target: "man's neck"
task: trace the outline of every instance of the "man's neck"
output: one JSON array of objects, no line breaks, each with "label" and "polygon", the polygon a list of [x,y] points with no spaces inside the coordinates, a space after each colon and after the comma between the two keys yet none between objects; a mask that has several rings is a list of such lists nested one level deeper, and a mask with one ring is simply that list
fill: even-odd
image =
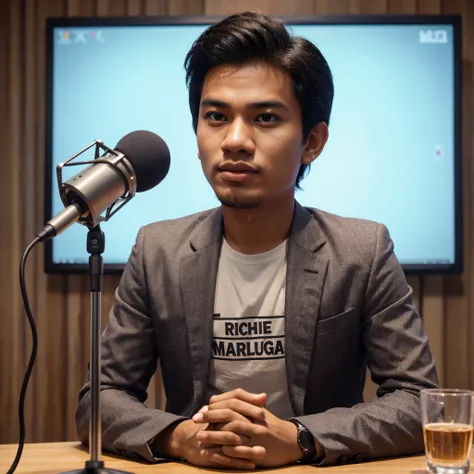
[{"label": "man's neck", "polygon": [[235,250],[244,254],[253,254],[262,253],[276,247],[284,241],[288,236],[294,212],[294,199],[283,204],[263,206],[251,209],[238,209],[222,206],[222,210],[224,223],[224,233],[227,243]]}]

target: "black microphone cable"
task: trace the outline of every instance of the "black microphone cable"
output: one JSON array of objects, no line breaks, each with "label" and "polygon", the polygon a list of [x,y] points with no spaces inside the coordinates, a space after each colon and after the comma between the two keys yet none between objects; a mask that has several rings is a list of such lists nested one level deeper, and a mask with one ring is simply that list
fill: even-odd
[{"label": "black microphone cable", "polygon": [[20,433],[19,438],[19,443],[15,459],[6,474],[13,474],[19,463],[23,450],[25,439],[25,432],[24,409],[25,400],[28,384],[33,368],[37,353],[38,343],[37,331],[34,319],[29,302],[26,288],[25,271],[26,261],[29,254],[36,244],[44,240],[38,235],[27,247],[21,258],[19,268],[19,274],[21,294],[28,320],[30,324],[32,337],[32,347],[29,361],[22,384],[19,400],[18,412]]}]

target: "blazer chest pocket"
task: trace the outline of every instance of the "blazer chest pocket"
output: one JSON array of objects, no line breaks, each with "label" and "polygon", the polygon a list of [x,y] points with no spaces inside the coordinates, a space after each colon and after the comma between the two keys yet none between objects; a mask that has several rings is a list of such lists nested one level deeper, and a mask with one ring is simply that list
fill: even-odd
[{"label": "blazer chest pocket", "polygon": [[336,329],[341,327],[357,319],[356,310],[355,308],[351,308],[343,312],[327,318],[319,319],[317,324],[317,328],[316,332],[321,333]]}]

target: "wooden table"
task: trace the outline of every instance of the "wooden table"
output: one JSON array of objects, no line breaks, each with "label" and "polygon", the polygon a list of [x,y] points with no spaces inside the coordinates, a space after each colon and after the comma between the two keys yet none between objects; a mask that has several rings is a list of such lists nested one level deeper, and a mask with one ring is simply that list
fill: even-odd
[{"label": "wooden table", "polygon": [[[22,458],[15,473],[30,473],[43,474],[57,473],[71,470],[82,469],[88,457],[88,451],[77,442],[43,443],[25,445]],[[425,460],[423,456],[402,458],[323,468],[320,472],[324,474],[346,473],[360,474],[364,473],[403,474],[426,474]],[[198,468],[179,463],[167,463],[153,464],[129,461],[110,455],[104,455],[103,459],[106,467],[138,473],[148,473],[191,474],[219,472],[237,472],[224,470],[220,471],[202,468]],[[17,445],[0,445],[0,473],[6,473],[16,453]],[[270,472],[276,474],[303,474],[314,473],[316,468],[312,466],[304,466],[294,465],[284,468],[268,470],[259,470],[259,472]]]}]

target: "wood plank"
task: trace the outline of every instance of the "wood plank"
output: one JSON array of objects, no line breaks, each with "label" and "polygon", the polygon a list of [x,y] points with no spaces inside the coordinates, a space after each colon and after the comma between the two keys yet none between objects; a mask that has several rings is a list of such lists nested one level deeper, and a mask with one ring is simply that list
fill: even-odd
[{"label": "wood plank", "polygon": [[225,1],[217,0],[205,0],[205,13],[209,15],[228,15],[234,13],[248,11],[255,11],[257,10],[275,15],[311,15],[314,13],[313,0],[301,0],[292,2],[285,0],[229,0]]},{"label": "wood plank", "polygon": [[417,14],[417,0],[388,0],[387,11],[391,14]]},{"label": "wood plank", "polygon": [[168,4],[167,0],[145,0],[145,5],[144,9],[145,11],[145,15],[152,16],[166,15],[167,13],[167,4]]},{"label": "wood plank", "polygon": [[[12,371],[12,358],[6,356],[13,353],[11,333],[13,329],[14,321],[11,312],[11,301],[3,296],[8,295],[13,295],[11,288],[13,282],[10,278],[9,259],[0,258],[0,295],[0,314],[11,316],[2,318],[2,329],[0,333],[0,386],[4,387],[0,392],[0,408],[7,413],[13,413],[14,407],[10,405],[12,387],[6,384]],[[6,157],[11,156],[10,145],[10,131],[9,114],[4,111],[9,111],[10,73],[9,65],[10,57],[10,13],[10,4],[6,2],[0,2],[0,110],[5,112],[0,114],[0,141],[3,145],[3,151]],[[8,442],[9,417],[4,415],[2,420],[4,429],[0,429],[0,443]],[[12,160],[4,159],[2,163],[2,172],[9,177],[10,168]],[[8,242],[4,230],[0,234],[0,248],[5,250]],[[4,202],[10,202],[11,197],[5,194],[4,188],[0,185],[0,199]]]},{"label": "wood plank", "polygon": [[66,0],[66,10],[65,14],[70,17],[93,17],[95,14],[95,0]]},{"label": "wood plank", "polygon": [[139,16],[144,15],[144,4],[142,0],[127,0],[127,10],[126,12],[127,16]]},{"label": "wood plank", "polygon": [[[21,67],[24,75],[23,90],[23,115],[21,125],[22,140],[21,155],[17,157],[17,165],[21,171],[21,184],[31,192],[22,194],[21,199],[22,208],[21,221],[22,234],[20,244],[23,249],[36,233],[34,228],[36,209],[35,203],[37,189],[36,166],[37,151],[35,146],[36,140],[36,86],[37,74],[35,58],[36,52],[35,44],[38,34],[36,22],[36,11],[37,5],[33,2],[25,2],[22,18],[24,30],[23,40],[22,63]],[[36,278],[34,260],[34,252],[29,257],[25,273],[27,290],[30,303],[35,318],[38,335],[38,349],[35,370],[31,377],[28,393],[25,404],[25,423],[29,428],[26,432],[26,441],[37,439],[44,430],[44,423],[43,419],[37,420],[40,409],[47,403],[46,399],[47,395],[40,387],[39,379],[46,355],[48,334],[43,327],[42,316],[37,304]],[[32,345],[29,328],[27,342],[22,349],[29,360]],[[20,311],[16,317],[24,318]]]},{"label": "wood plank", "polygon": [[441,0],[417,0],[417,13],[420,14],[437,14],[441,13]]},{"label": "wood plank", "polygon": [[1,249],[5,249],[0,262],[2,272],[0,289],[2,312],[5,316],[4,331],[6,344],[0,347],[0,354],[6,365],[0,383],[2,390],[2,429],[0,435],[1,442],[17,440],[19,433],[16,414],[18,407],[18,398],[25,369],[26,322],[22,309],[18,286],[17,271],[21,250],[21,202],[20,171],[16,159],[21,155],[23,95],[22,82],[23,73],[22,54],[22,19],[21,4],[17,2],[8,2],[7,16],[0,19],[7,37],[4,45],[8,48],[5,59],[5,70],[8,88],[5,89],[7,105],[4,116],[7,126],[5,130],[7,156],[12,158],[4,160],[0,191],[3,201],[10,203],[4,210],[2,222],[9,224],[0,226]]},{"label": "wood plank", "polygon": [[444,289],[446,296],[446,315],[444,332],[445,336],[446,357],[445,364],[445,386],[452,388],[470,388],[468,350],[468,304],[467,298],[465,297],[466,285],[465,277],[451,276],[446,276],[444,282]]},{"label": "wood plank", "polygon": [[168,0],[168,4],[167,11],[168,15],[203,15],[205,12],[205,0]]},{"label": "wood plank", "polygon": [[[473,305],[474,271],[474,254],[471,242],[474,234],[474,209],[472,204],[473,194],[471,183],[474,173],[471,157],[471,153],[474,142],[472,135],[473,118],[473,88],[474,84],[472,62],[474,58],[474,43],[472,35],[472,28],[465,28],[463,30],[463,44],[462,59],[463,63],[462,92],[463,115],[462,119],[463,139],[462,147],[463,185],[463,205],[462,209],[464,225],[464,257],[465,269],[463,275],[458,277],[445,277],[445,287],[447,306],[445,329],[446,359],[446,384],[451,387],[472,388],[474,384],[472,365],[472,329],[474,322]],[[462,0],[442,0],[441,5],[441,11],[445,14],[461,13],[464,26],[468,24],[466,14],[472,22],[472,8],[469,3]]]},{"label": "wood plank", "polygon": [[[24,455],[17,472],[19,474],[44,474],[54,472],[62,472],[74,469],[82,469],[88,457],[87,450],[77,443],[40,443],[25,445]],[[377,474],[381,473],[394,474],[421,474],[426,472],[426,462],[424,456],[408,457],[346,465],[324,467],[324,471],[333,474]],[[190,474],[209,473],[211,470],[174,462],[153,464],[142,462],[134,462],[114,456],[104,455],[103,458],[106,468],[123,470],[136,473],[173,474]],[[256,472],[280,474],[310,474],[315,472],[315,467],[311,465],[292,465],[275,469],[264,469]],[[2,445],[0,449],[0,472],[5,472],[14,456],[16,445]],[[220,469],[217,472],[235,473],[236,471]]]},{"label": "wood plank", "polygon": [[444,344],[445,318],[445,303],[443,290],[444,280],[443,276],[430,276],[425,278],[423,305],[423,324],[428,337],[430,346],[436,365],[440,386],[444,386],[445,380],[445,348]]},{"label": "wood plank", "polygon": [[445,14],[463,14],[468,6],[468,1],[466,5],[465,0],[441,0],[440,13]]},{"label": "wood plank", "polygon": [[318,15],[335,14],[348,14],[350,11],[350,5],[349,0],[314,0],[314,13]]},{"label": "wood plank", "polygon": [[[5,402],[3,413],[14,414],[18,408],[18,398],[23,377],[26,366],[25,360],[26,328],[25,319],[22,315],[16,272],[21,251],[21,202],[19,188],[20,172],[15,158],[21,155],[21,136],[23,99],[22,80],[23,75],[22,66],[22,40],[21,35],[22,27],[21,4],[9,2],[9,16],[2,19],[3,25],[8,33],[9,37],[5,43],[8,47],[6,71],[8,75],[8,89],[7,110],[8,135],[7,139],[9,155],[13,159],[6,160],[1,187],[3,197],[9,204],[5,210],[2,221],[8,222],[8,226],[1,226],[3,248],[8,249],[0,260],[4,263],[1,276],[2,282],[0,288],[2,299],[6,307],[2,314],[9,315],[6,319],[7,344],[3,347],[2,356],[7,363],[5,374],[6,378],[2,379],[0,385],[6,393],[4,398]],[[2,420],[1,439],[18,440],[18,419],[11,415]]]},{"label": "wood plank", "polygon": [[[34,417],[30,422],[30,428],[35,440],[49,441],[64,438],[65,386],[58,383],[58,374],[64,374],[66,369],[65,359],[57,354],[64,354],[66,347],[66,341],[64,337],[66,315],[57,309],[62,307],[63,295],[55,292],[48,294],[47,278],[43,271],[43,249],[41,245],[30,258],[30,272],[34,285],[30,286],[33,310],[36,318],[39,342],[38,357],[33,377],[32,390],[34,409]],[[38,1],[35,10],[24,12],[35,36],[27,37],[26,47],[32,51],[33,59],[25,58],[26,65],[31,62],[32,68],[27,75],[27,83],[31,83],[32,93],[27,100],[32,102],[32,115],[27,114],[24,124],[31,125],[34,130],[31,152],[25,153],[30,162],[28,166],[33,167],[35,176],[29,187],[31,191],[25,198],[25,204],[33,209],[34,216],[23,224],[26,230],[25,243],[44,225],[43,210],[44,181],[37,176],[43,176],[45,168],[45,94],[38,94],[37,90],[45,90],[45,32],[46,18],[65,16],[65,5],[64,0]],[[50,419],[46,419],[43,413],[51,413]]]},{"label": "wood plank", "polygon": [[127,0],[96,0],[96,16],[127,16]]},{"label": "wood plank", "polygon": [[469,313],[469,325],[467,329],[468,336],[467,359],[466,363],[469,369],[470,387],[474,387],[474,332],[472,329],[474,326],[474,284],[473,278],[474,262],[474,254],[471,243],[473,239],[474,229],[474,207],[472,203],[473,195],[472,185],[474,173],[474,166],[472,158],[472,151],[474,148],[474,137],[472,133],[474,125],[474,30],[474,2],[465,0],[462,7],[463,35],[463,94],[462,98],[464,114],[463,119],[463,131],[465,143],[465,149],[469,154],[463,156],[463,175],[465,179],[463,191],[469,214],[465,216],[465,220],[469,226],[468,238],[467,245],[471,248],[470,256],[470,260],[465,259],[466,275],[469,275],[469,286],[467,290],[467,296],[469,299],[468,315]]},{"label": "wood plank", "polygon": [[382,14],[387,13],[388,9],[388,0],[350,0],[350,13],[357,14]]},{"label": "wood plank", "polygon": [[65,435],[64,439],[75,439],[77,435],[74,416],[77,408],[79,391],[85,378],[87,371],[87,364],[90,358],[89,353],[86,349],[90,346],[88,342],[90,333],[88,324],[89,318],[89,306],[83,304],[87,292],[88,278],[80,275],[73,275],[65,277],[65,297],[66,331],[67,349],[66,347],[67,376],[65,386],[66,391],[65,398],[66,402],[65,411]]}]

